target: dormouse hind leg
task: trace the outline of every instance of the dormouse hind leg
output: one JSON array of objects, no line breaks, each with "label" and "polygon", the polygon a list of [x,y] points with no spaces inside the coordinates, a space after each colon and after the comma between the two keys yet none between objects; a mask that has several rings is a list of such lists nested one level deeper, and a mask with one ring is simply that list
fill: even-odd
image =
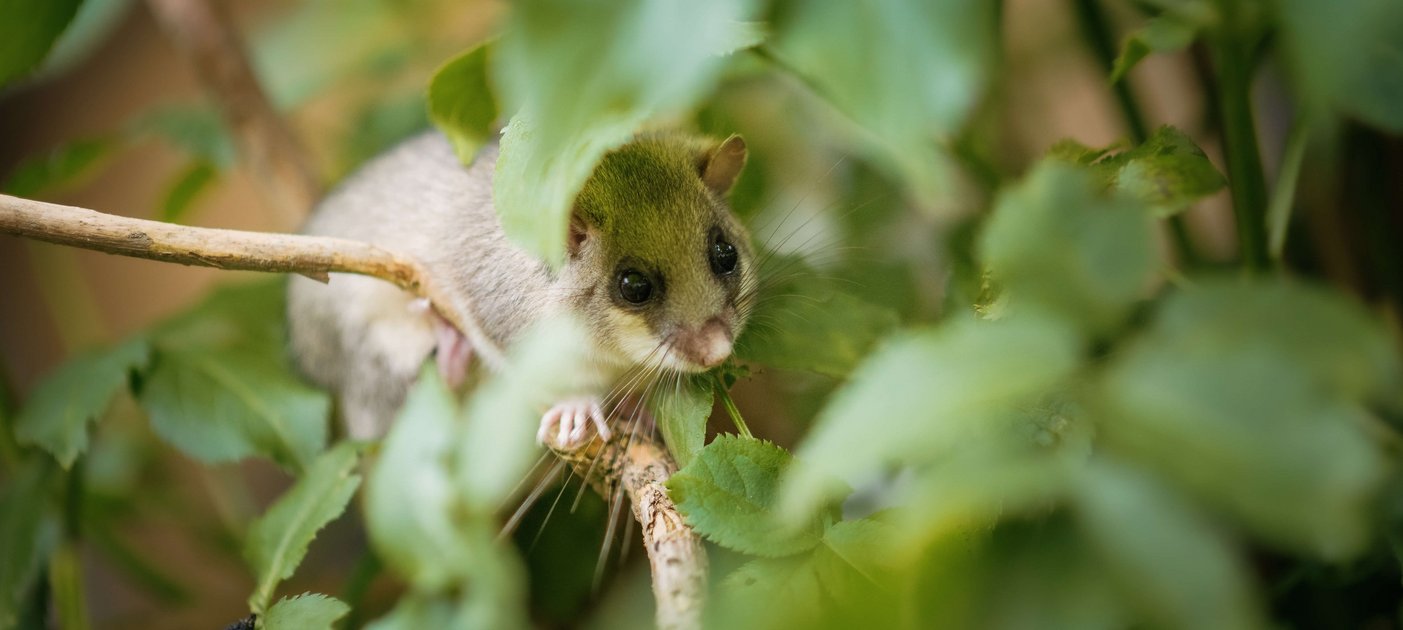
[{"label": "dormouse hind leg", "polygon": [[434,311],[427,299],[420,298],[413,301],[410,307],[413,311],[425,314],[431,323],[435,341],[435,359],[439,373],[451,389],[458,389],[466,379],[473,352],[471,344],[464,334]]},{"label": "dormouse hind leg", "polygon": [[606,424],[602,406],[598,399],[590,396],[563,401],[550,408],[542,417],[537,436],[537,441],[545,444],[548,438],[552,438],[552,447],[572,450],[583,445],[587,434],[586,429],[591,423],[601,438],[608,440],[612,435]]}]

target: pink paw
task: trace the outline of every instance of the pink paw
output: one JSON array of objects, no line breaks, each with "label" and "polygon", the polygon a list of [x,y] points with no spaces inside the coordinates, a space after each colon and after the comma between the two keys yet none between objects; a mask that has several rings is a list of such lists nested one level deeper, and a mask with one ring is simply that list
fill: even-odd
[{"label": "pink paw", "polygon": [[573,449],[583,445],[587,434],[587,428],[592,424],[601,438],[608,440],[612,435],[605,422],[605,417],[599,401],[593,398],[579,398],[558,403],[543,415],[537,435],[538,442],[545,444],[549,436],[554,435],[552,448]]}]

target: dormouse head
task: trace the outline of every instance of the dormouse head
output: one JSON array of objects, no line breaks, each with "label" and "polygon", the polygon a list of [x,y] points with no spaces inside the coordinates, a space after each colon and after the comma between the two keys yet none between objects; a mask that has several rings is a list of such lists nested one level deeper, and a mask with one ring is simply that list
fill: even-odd
[{"label": "dormouse head", "polygon": [[737,135],[723,141],[674,133],[643,134],[605,156],[579,194],[571,218],[567,263],[561,275],[567,285],[581,289],[573,294],[603,342],[629,363],[653,365],[696,373],[718,365],[731,355],[733,344],[744,326],[757,277],[749,235],[730,210],[725,200],[746,159],[746,143]]}]

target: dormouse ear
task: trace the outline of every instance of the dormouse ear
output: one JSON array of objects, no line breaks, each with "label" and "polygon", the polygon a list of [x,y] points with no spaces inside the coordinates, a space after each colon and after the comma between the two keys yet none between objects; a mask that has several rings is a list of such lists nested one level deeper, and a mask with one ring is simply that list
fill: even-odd
[{"label": "dormouse ear", "polygon": [[709,152],[700,167],[700,175],[706,186],[719,196],[727,195],[735,183],[746,161],[747,151],[745,142],[741,136],[733,134]]},{"label": "dormouse ear", "polygon": [[582,248],[589,236],[589,228],[587,223],[582,219],[578,210],[572,210],[569,221],[567,240],[567,250],[569,257],[574,258],[578,256]]}]

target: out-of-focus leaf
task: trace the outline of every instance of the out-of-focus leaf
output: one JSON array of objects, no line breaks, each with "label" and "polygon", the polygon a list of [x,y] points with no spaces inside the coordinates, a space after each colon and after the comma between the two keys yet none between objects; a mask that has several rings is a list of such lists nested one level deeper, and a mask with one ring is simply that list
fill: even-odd
[{"label": "out-of-focus leaf", "polygon": [[209,105],[188,105],[168,107],[151,113],[135,121],[132,127],[132,133],[140,136],[149,135],[157,137],[195,158],[202,160],[222,170],[229,170],[236,162],[237,154],[234,144],[224,127],[218,113]]},{"label": "out-of-focus leaf", "polygon": [[1403,133],[1403,59],[1403,4],[1392,0],[1340,0],[1324,3],[1313,0],[1284,0],[1276,4],[1281,26],[1281,42],[1288,66],[1293,72],[1301,97],[1309,107],[1329,107],[1395,133]]},{"label": "out-of-focus leaf", "polygon": [[218,180],[218,171],[211,163],[198,159],[191,162],[172,179],[165,194],[160,211],[160,220],[172,223],[182,223],[187,216],[196,198]]},{"label": "out-of-focus leaf", "polygon": [[333,86],[352,78],[363,78],[374,71],[390,72],[402,69],[416,47],[424,46],[425,29],[423,24],[414,24],[414,11],[420,2],[387,2],[383,0],[336,0],[298,3],[276,19],[267,20],[250,35],[252,61],[259,80],[278,109],[291,109],[327,91]]},{"label": "out-of-focus leaf", "polygon": [[958,130],[981,95],[996,52],[996,3],[963,0],[952,2],[928,2],[921,0],[894,0],[882,2],[855,2],[848,0],[790,2],[777,19],[772,53],[817,88],[820,93],[870,133],[877,155],[889,172],[905,181],[920,202],[932,203],[949,194],[948,165],[937,145]]},{"label": "out-of-focus leaf", "polygon": [[331,630],[335,621],[350,612],[350,607],[335,598],[320,594],[305,593],[291,598],[283,598],[273,605],[262,618],[262,629],[267,630]]},{"label": "out-of-focus leaf", "polygon": [[0,15],[5,16],[0,22],[0,87],[31,71],[41,62],[77,12],[83,0],[7,0],[0,4]]},{"label": "out-of-focus leaf", "polygon": [[45,194],[70,184],[91,172],[109,156],[117,146],[117,142],[109,138],[95,138],[76,141],[56,148],[44,154],[29,158],[19,164],[0,188],[7,194],[32,198]]},{"label": "out-of-focus leaf", "polygon": [[1226,180],[1197,145],[1190,138],[1174,127],[1165,125],[1159,128],[1141,145],[1116,153],[1117,146],[1093,149],[1070,140],[1061,141],[1049,151],[1048,157],[1057,161],[1087,166],[1098,181],[1108,188],[1115,188],[1149,205],[1158,217],[1170,216],[1186,209],[1193,203],[1226,187]]},{"label": "out-of-focus leaf", "polygon": [[27,464],[19,468],[6,481],[0,493],[0,550],[4,551],[0,556],[0,627],[11,628],[18,622],[22,599],[38,578],[42,561],[53,550],[59,539],[59,524],[51,503],[55,484],[52,464],[33,457]]},{"label": "out-of-focus leaf", "polygon": [[506,233],[523,247],[555,264],[564,256],[569,207],[603,153],[625,142],[644,121],[652,115],[685,108],[713,84],[725,53],[747,40],[753,29],[745,23],[751,0],[718,0],[704,3],[627,1],[601,4],[554,0],[534,0],[515,5],[507,26],[492,55],[492,75],[505,104],[517,112],[503,135],[495,186],[497,207]]},{"label": "out-of-focus leaf", "polygon": [[750,324],[737,341],[735,352],[740,359],[782,369],[805,370],[838,377],[846,377],[878,340],[893,330],[899,321],[896,313],[890,309],[869,303],[836,289],[833,282],[821,278],[817,272],[795,259],[785,259],[761,273],[783,278],[758,296]]},{"label": "out-of-focus leaf", "polygon": [[1121,81],[1138,63],[1151,53],[1164,53],[1178,51],[1188,46],[1197,35],[1198,27],[1174,15],[1166,14],[1149,19],[1143,26],[1129,34],[1123,42],[1119,56],[1115,59],[1109,80],[1113,83]]},{"label": "out-of-focus leaf", "polygon": [[745,553],[769,557],[792,555],[813,548],[823,536],[827,515],[817,515],[799,527],[781,528],[774,512],[781,475],[789,468],[790,456],[784,449],[765,441],[722,434],[704,448],[688,466],[672,476],[667,483],[670,496],[693,529],[714,543]]},{"label": "out-of-focus leaf", "polygon": [[706,427],[713,405],[713,391],[709,384],[689,379],[674,389],[664,389],[659,392],[654,412],[659,430],[668,448],[680,468],[685,468],[705,444]]},{"label": "out-of-focus leaf", "polygon": [[435,72],[428,89],[429,117],[450,141],[460,161],[470,165],[480,148],[491,139],[493,125],[496,121],[499,113],[487,72],[489,63],[490,46],[483,44],[447,62]]},{"label": "out-of-focus leaf", "polygon": [[330,405],[327,395],[302,383],[289,364],[285,351],[284,292],[281,282],[258,282],[220,288],[193,310],[159,326],[150,337],[154,356],[138,397],[157,433],[189,455],[208,462],[224,462],[254,455],[266,456],[295,471],[301,471],[325,446]]},{"label": "out-of-focus leaf", "polygon": [[150,349],[146,339],[138,337],[112,348],[88,353],[69,360],[37,387],[16,419],[15,434],[20,441],[39,445],[53,455],[63,467],[68,468],[88,446],[88,424],[103,414],[115,394],[128,385],[130,374],[145,368],[150,358]]},{"label": "out-of-focus leaf", "polygon": [[1361,398],[1382,383],[1397,383],[1397,363],[1380,333],[1357,311],[1317,293],[1286,283],[1241,283],[1216,280],[1177,294],[1165,303],[1154,326],[1113,364],[1104,384],[1106,422],[1101,427],[1107,444],[1166,474],[1276,544],[1331,558],[1340,558],[1358,549],[1367,539],[1370,503],[1384,476],[1384,461],[1377,445],[1365,434]]},{"label": "out-of-focus leaf", "polygon": [[822,607],[825,594],[811,553],[779,558],[761,558],[749,562],[727,576],[721,583],[712,615],[717,620],[710,625],[717,627],[746,627],[760,630],[786,628],[825,628],[825,612]]},{"label": "out-of-focus leaf", "polygon": [[245,544],[244,554],[255,574],[255,589],[249,599],[250,610],[256,614],[263,614],[273,596],[278,583],[292,575],[300,564],[318,531],[327,524],[342,514],[360,484],[360,476],[354,472],[359,460],[356,443],[344,442],[317,459],[295,485],[277,500],[266,513],[251,525]]},{"label": "out-of-focus leaf", "polygon": [[68,70],[90,56],[112,33],[121,23],[134,0],[82,0],[78,11],[36,71],[36,75],[41,77],[56,76]]},{"label": "out-of-focus leaf", "polygon": [[1079,364],[1081,339],[1071,329],[1055,320],[1028,313],[998,321],[956,320],[938,329],[907,333],[887,343],[855,370],[849,382],[833,396],[797,453],[802,465],[794,467],[786,484],[783,507],[787,516],[809,513],[813,506],[832,496],[830,477],[844,479],[881,470],[896,462],[929,462],[959,447],[962,441],[978,434],[981,439],[1000,439],[1000,419],[1070,373]]},{"label": "out-of-focus leaf", "polygon": [[462,437],[456,422],[458,410],[451,393],[435,371],[427,367],[414,386],[384,442],[383,450],[367,482],[365,507],[368,533],[378,553],[389,566],[416,586],[431,591],[441,589],[456,581],[476,560],[474,550],[464,542],[460,528],[453,517],[458,497],[448,465],[456,443]]},{"label": "out-of-focus leaf", "polygon": [[1150,216],[1127,197],[1107,195],[1098,190],[1089,173],[1054,162],[1043,162],[1017,187],[1002,194],[980,240],[980,253],[994,281],[1005,291],[1015,312],[1024,309],[1046,309],[1086,328],[1092,334],[1104,333],[1121,322],[1138,296],[1144,291],[1155,268],[1155,250]]},{"label": "out-of-focus leaf", "polygon": [[1259,618],[1247,572],[1225,538],[1184,503],[1136,471],[1102,464],[1088,468],[1077,484],[1076,504],[1087,542],[1119,578],[1115,581],[1144,612],[1144,617],[1162,627],[1196,627],[1263,628],[1263,620]]},{"label": "out-of-focus leaf", "polygon": [[366,106],[352,121],[339,155],[339,172],[348,172],[366,161],[388,149],[395,144],[429,127],[430,123],[425,95],[419,91],[411,91],[398,95],[381,96]]},{"label": "out-of-focus leaf", "polygon": [[494,514],[528,473],[539,452],[535,437],[541,414],[551,406],[570,396],[576,396],[599,384],[591,382],[588,365],[590,333],[575,318],[563,317],[544,319],[524,332],[509,351],[506,368],[496,373],[476,391],[466,406],[467,423],[461,443],[455,445],[459,464],[457,486],[470,506],[484,514]]}]

